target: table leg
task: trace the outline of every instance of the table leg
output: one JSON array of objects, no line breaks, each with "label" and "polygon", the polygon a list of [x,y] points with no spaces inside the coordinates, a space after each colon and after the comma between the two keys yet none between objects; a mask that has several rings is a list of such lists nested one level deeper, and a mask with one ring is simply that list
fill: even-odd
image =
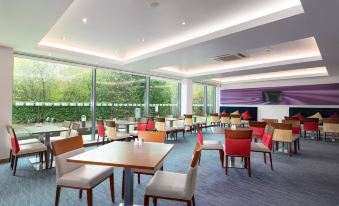
[{"label": "table leg", "polygon": [[126,126],[126,133],[129,133],[129,131],[130,127],[129,129],[130,125],[128,123]]},{"label": "table leg", "polygon": [[[45,167],[47,166],[46,165],[44,161],[42,162],[37,161],[37,159],[36,158],[32,158],[31,160],[30,158],[30,163],[31,161],[32,165],[35,169],[35,170],[39,171],[45,169],[49,169]],[[44,144],[46,145],[47,149],[47,156],[45,160],[46,162],[46,159],[50,157],[51,150],[50,145],[50,138],[51,134],[49,133],[45,133]]]},{"label": "table leg", "polygon": [[122,205],[127,206],[133,206],[133,199],[134,187],[133,172],[131,168],[126,168],[125,166],[124,171],[124,204]]}]

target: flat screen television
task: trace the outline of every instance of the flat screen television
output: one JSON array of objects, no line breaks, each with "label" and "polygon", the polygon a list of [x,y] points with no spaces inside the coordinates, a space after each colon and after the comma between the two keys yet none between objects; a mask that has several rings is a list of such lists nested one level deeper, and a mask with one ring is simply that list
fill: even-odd
[{"label": "flat screen television", "polygon": [[267,102],[281,102],[282,100],[282,96],[283,96],[281,91],[263,91],[262,94],[262,101]]}]

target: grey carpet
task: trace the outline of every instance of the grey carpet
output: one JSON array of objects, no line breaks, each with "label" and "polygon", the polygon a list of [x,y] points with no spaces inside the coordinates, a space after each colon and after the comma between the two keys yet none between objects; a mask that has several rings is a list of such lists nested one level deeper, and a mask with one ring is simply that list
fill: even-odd
[{"label": "grey carpet", "polygon": [[[252,154],[252,177],[250,178],[245,170],[229,169],[229,175],[225,177],[225,170],[221,168],[218,153],[211,151],[203,151],[201,162],[198,172],[198,181],[196,191],[196,205],[201,206],[237,205],[241,206],[254,205],[262,206],[269,205],[283,206],[320,205],[339,206],[339,144],[331,142],[317,142],[313,140],[302,140],[300,153],[291,157],[285,154],[273,153],[274,172],[270,170],[269,164],[264,164],[262,154]],[[9,168],[9,164],[0,164],[0,206],[13,205],[54,205],[55,185],[55,168],[39,172],[34,170],[27,159],[20,159],[18,165],[17,176],[13,177]],[[183,139],[180,135],[175,148],[165,160],[165,170],[186,173],[191,157],[193,148],[196,140],[196,135],[188,135]],[[111,203],[108,180],[93,190],[94,205],[118,205],[121,200],[121,169],[117,168],[115,172],[116,203]],[[78,190],[62,189],[60,205],[86,205],[86,195],[85,192],[82,200],[78,200]],[[144,188],[151,176],[142,176],[142,182],[139,186],[135,181],[135,203],[143,205]],[[159,200],[158,205],[186,205],[183,203]],[[206,139],[216,139],[223,140],[223,135],[204,134]]]}]

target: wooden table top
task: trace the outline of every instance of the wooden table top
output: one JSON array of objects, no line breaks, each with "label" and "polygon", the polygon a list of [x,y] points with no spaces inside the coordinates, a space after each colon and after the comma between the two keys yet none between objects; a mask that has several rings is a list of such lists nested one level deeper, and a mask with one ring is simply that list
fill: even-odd
[{"label": "wooden table top", "polygon": [[124,167],[142,169],[147,169],[151,170],[155,169],[174,147],[174,144],[152,143],[145,143],[141,146],[136,146],[130,142],[120,142],[116,141],[83,153],[67,159],[70,162],[80,163],[87,164],[102,165],[120,167]]},{"label": "wooden table top", "polygon": [[40,127],[35,126],[27,127],[23,128],[29,132],[29,133],[34,134],[40,134],[56,132],[68,131],[70,129],[68,128],[52,125],[44,124]]}]

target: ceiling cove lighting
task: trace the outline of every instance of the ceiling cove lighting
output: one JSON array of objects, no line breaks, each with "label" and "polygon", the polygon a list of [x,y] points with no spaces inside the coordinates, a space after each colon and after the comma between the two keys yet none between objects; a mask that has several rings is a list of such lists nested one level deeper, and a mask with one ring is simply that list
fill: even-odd
[{"label": "ceiling cove lighting", "polygon": [[[292,1],[281,1],[282,3],[277,6],[273,6],[263,9],[259,9],[255,12],[240,15],[226,21],[224,19],[204,27],[198,28],[190,32],[180,36],[173,38],[165,40],[159,44],[151,44],[142,48],[143,49],[138,49],[128,52],[124,57],[120,59],[120,64],[124,64],[132,62],[158,51],[190,41],[199,41],[199,38],[205,37],[209,35],[215,34],[224,30],[228,34],[223,34],[226,35],[232,33],[233,30],[238,30],[236,31],[247,29],[246,23],[249,23],[263,17],[272,15],[280,12],[285,11],[293,10],[292,14],[296,14],[296,7],[299,13],[303,12],[302,5],[300,0],[294,0]],[[48,42],[51,44],[58,44],[58,48],[66,50],[72,46],[64,45],[52,42]],[[81,53],[84,49],[72,47],[72,50],[69,51]],[[44,46],[48,46],[44,43],[44,39],[39,44]],[[83,23],[87,22],[87,18],[82,18]],[[91,52],[90,49],[86,49],[87,53]],[[236,25],[240,28],[235,28]],[[116,60],[118,59],[114,58]]]},{"label": "ceiling cove lighting", "polygon": [[253,81],[277,80],[286,79],[302,78],[309,77],[313,77],[328,76],[328,73],[326,67],[314,67],[316,68],[311,68],[292,70],[273,72],[264,73],[247,75],[236,76],[221,78],[215,78],[211,80],[216,81],[222,83],[235,83]]},{"label": "ceiling cove lighting", "polygon": [[38,44],[41,46],[64,50],[77,53],[89,55],[99,57],[116,61],[120,62],[123,60],[120,58],[107,54],[96,52],[91,51],[89,50],[83,49],[76,47],[68,46],[61,44],[46,41],[42,41]]}]

